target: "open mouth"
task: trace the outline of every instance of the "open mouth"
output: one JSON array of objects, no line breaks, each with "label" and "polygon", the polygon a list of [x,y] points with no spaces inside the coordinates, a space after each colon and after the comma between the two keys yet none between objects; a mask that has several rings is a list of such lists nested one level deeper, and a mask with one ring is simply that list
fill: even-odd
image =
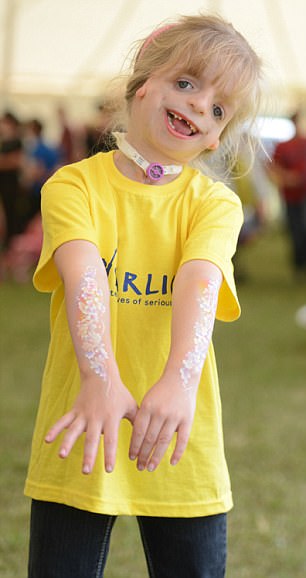
[{"label": "open mouth", "polygon": [[182,135],[187,136],[192,136],[199,132],[197,127],[185,118],[172,111],[167,110],[167,116],[170,127],[176,132]]}]

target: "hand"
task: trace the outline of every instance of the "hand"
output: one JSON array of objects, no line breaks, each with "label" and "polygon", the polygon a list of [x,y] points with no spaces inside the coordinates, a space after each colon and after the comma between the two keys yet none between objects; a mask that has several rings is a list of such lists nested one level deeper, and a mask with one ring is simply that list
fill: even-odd
[{"label": "hand", "polygon": [[86,431],[82,470],[84,474],[90,474],[94,466],[102,433],[104,438],[105,471],[111,472],[115,465],[118,440],[118,432],[121,420],[126,418],[133,424],[137,411],[137,403],[119,378],[111,381],[109,386],[96,376],[92,376],[83,380],[80,392],[71,411],[58,420],[45,436],[45,442],[52,443],[63,430],[67,429],[59,450],[59,456],[64,459],[68,456],[76,441]]},{"label": "hand", "polygon": [[137,458],[137,466],[140,471],[147,468],[150,472],[156,469],[165,453],[176,431],[177,434],[175,448],[171,457],[170,464],[176,465],[186,449],[193,421],[196,403],[196,386],[193,390],[185,391],[178,376],[164,377],[151,388],[144,398],[135,419],[130,446],[129,457],[133,460]]}]

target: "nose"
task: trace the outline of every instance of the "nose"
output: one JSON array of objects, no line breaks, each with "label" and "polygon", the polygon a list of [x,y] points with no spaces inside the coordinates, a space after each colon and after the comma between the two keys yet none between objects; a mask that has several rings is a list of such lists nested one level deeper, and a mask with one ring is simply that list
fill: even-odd
[{"label": "nose", "polygon": [[189,104],[192,109],[198,114],[203,115],[207,114],[211,107],[213,103],[213,97],[212,93],[208,90],[202,90],[202,91],[191,93],[189,97]]}]

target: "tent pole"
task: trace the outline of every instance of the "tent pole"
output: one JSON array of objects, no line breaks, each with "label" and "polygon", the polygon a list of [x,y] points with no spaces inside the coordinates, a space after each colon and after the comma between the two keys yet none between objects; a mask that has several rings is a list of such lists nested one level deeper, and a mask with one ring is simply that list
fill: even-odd
[{"label": "tent pole", "polygon": [[10,83],[12,72],[13,53],[14,43],[15,15],[16,17],[16,0],[6,0],[6,4],[4,12],[4,27],[3,32],[4,36],[3,43],[2,70],[2,85],[1,89],[2,95],[2,100],[4,107],[7,107],[9,103],[9,99],[11,91],[10,88]]}]

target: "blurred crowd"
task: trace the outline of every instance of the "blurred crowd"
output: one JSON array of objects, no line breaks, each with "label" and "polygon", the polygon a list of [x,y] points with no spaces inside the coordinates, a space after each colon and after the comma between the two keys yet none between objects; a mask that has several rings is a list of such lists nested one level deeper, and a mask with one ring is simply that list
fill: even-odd
[{"label": "blurred crowd", "polygon": [[[11,111],[5,111],[0,118],[0,280],[13,279],[19,282],[25,282],[29,280],[40,253],[42,241],[42,232],[40,208],[40,193],[42,185],[55,170],[61,166],[84,158],[99,151],[107,151],[117,147],[109,129],[115,108],[106,100],[97,107],[91,123],[75,126],[71,125],[63,108],[54,111],[58,137],[56,142],[47,140],[44,122],[40,118],[20,119]],[[248,171],[249,161],[243,139],[236,168],[240,178],[233,172],[229,185],[235,190],[241,199],[244,212],[244,221],[235,258],[236,279],[243,282],[248,276],[244,247],[258,238],[269,221],[269,197],[273,185],[278,199],[283,221],[287,226],[291,265],[294,272],[306,272],[306,135],[299,127],[298,116],[296,113],[291,119],[296,128],[295,135],[287,142],[269,142],[269,156],[259,148],[252,170]]]},{"label": "blurred crowd", "polygon": [[[305,283],[306,279],[306,117],[304,107],[295,111],[293,115],[286,119],[287,128],[285,133],[263,140],[263,148],[258,149],[251,172],[246,170],[249,160],[247,154],[247,148],[242,145],[239,154],[237,166],[237,174],[243,176],[233,180],[232,186],[240,197],[242,202],[244,213],[244,222],[240,236],[235,262],[236,275],[239,280],[243,280],[247,274],[246,262],[243,258],[243,248],[256,239],[271,221],[281,225],[287,239],[287,255],[288,269],[294,281]],[[274,195],[277,202],[274,206],[274,215],[269,214],[271,197]]]},{"label": "blurred crowd", "polygon": [[78,127],[72,127],[63,108],[56,110],[56,119],[58,126],[58,138],[56,142],[50,142],[46,135],[44,123],[40,118],[21,119],[11,111],[4,111],[0,117],[0,280],[11,279],[21,282],[27,281],[30,277],[40,253],[42,238],[40,207],[40,193],[42,185],[55,170],[61,166],[79,160],[99,151],[115,147],[108,129],[110,111],[106,105],[100,104],[92,122]]}]

